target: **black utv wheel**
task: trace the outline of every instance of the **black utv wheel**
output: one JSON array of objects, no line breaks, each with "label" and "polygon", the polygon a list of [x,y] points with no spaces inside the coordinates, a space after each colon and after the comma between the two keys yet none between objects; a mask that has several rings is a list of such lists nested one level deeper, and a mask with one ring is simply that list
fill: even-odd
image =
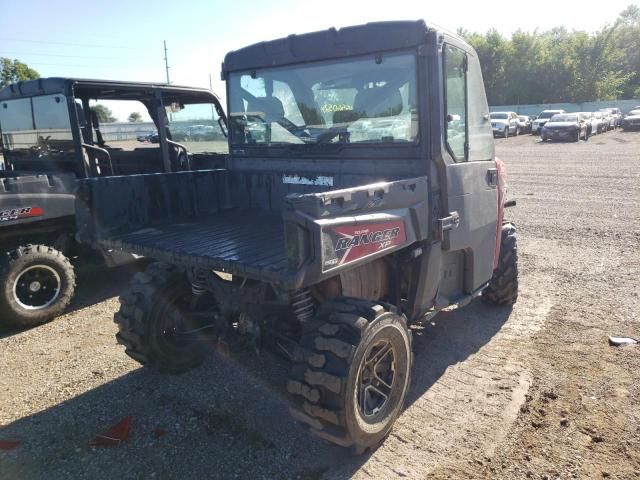
[{"label": "black utv wheel", "polygon": [[193,333],[186,333],[193,328],[188,315],[191,299],[191,286],[183,272],[176,268],[164,263],[154,263],[149,266],[145,272],[137,273],[131,281],[129,288],[120,298],[121,307],[114,319],[120,330],[116,336],[118,343],[126,347],[125,351],[129,356],[143,365],[156,369],[164,373],[180,373],[196,367],[203,362],[206,355],[205,344]]},{"label": "black utv wheel", "polygon": [[287,386],[293,402],[291,413],[295,419],[308,425],[313,434],[336,445],[350,447],[357,453],[376,447],[388,434],[402,410],[409,387],[412,362],[411,336],[404,317],[393,307],[374,302],[342,298],[321,305],[315,320],[306,325]]},{"label": "black utv wheel", "polygon": [[67,258],[59,251],[46,245],[26,245],[6,253],[0,260],[0,324],[17,327],[27,327],[37,325],[48,321],[63,313],[70,302],[75,290],[75,276],[73,267]]},{"label": "black utv wheel", "polygon": [[504,305],[513,304],[517,301],[518,295],[518,263],[516,228],[512,223],[505,223],[502,228],[500,252],[498,265],[488,286],[483,293],[483,297],[487,302],[497,305]]}]

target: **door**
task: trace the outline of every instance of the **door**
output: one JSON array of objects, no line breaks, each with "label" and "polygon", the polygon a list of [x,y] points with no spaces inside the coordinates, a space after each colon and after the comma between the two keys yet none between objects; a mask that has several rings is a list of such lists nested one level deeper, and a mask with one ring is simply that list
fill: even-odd
[{"label": "door", "polygon": [[[476,57],[454,46],[445,44],[443,58],[445,114],[447,120],[446,147],[451,161],[447,163],[447,210],[451,217],[459,216],[459,223],[446,223],[453,228],[443,233],[443,248],[450,251],[462,251],[464,259],[463,292],[470,293],[483,286],[491,278],[493,271],[493,260],[496,238],[497,208],[497,173],[492,132],[489,117],[489,113],[479,61]],[[453,119],[458,119],[459,124],[454,124]]]}]

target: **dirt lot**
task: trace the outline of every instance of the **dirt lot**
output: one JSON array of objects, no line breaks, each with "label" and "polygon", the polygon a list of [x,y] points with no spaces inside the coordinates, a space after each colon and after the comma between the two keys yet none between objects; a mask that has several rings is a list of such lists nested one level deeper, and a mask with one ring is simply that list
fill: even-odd
[{"label": "dirt lot", "polygon": [[[515,308],[496,310],[477,302],[464,309],[440,314],[432,324],[415,332],[415,372],[407,409],[385,443],[374,453],[356,458],[310,437],[289,418],[283,389],[286,366],[279,358],[249,352],[225,356],[216,354],[202,367],[183,376],[165,377],[140,368],[115,343],[112,317],[130,271],[84,271],[73,311],[56,321],[28,331],[0,333],[0,440],[20,440],[15,451],[0,451],[0,479],[121,478],[501,478],[640,478],[640,346],[617,348],[607,345],[607,335],[640,336],[640,253],[640,133],[611,132],[577,144],[540,144],[537,137],[525,136],[496,141],[498,154],[507,163],[511,195],[519,204],[507,213],[518,225],[520,236],[521,294]],[[87,443],[127,414],[134,416],[130,441],[117,448],[90,448]]]}]

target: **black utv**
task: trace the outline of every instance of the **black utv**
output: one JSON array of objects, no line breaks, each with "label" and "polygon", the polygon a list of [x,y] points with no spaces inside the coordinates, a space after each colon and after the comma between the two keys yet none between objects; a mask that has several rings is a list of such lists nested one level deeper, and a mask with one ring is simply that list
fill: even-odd
[{"label": "black utv", "polygon": [[[63,312],[74,294],[75,276],[70,258],[91,256],[106,260],[110,266],[131,260],[131,255],[103,248],[95,250],[80,246],[76,241],[74,197],[77,179],[168,172],[223,165],[227,150],[225,118],[217,96],[203,89],[139,83],[61,78],[47,78],[10,85],[0,91],[0,147],[4,165],[0,172],[0,325],[29,326],[49,320]],[[99,110],[111,107],[128,113],[135,111],[148,122],[115,124],[99,120]],[[190,141],[189,128],[206,124],[211,136],[204,141]],[[139,143],[136,137],[145,130],[157,130],[156,143]]]},{"label": "black utv", "polygon": [[238,334],[288,355],[292,365],[287,387],[291,395],[293,417],[322,439],[359,451],[376,446],[387,435],[402,409],[410,382],[413,354],[410,326],[450,306],[463,306],[479,295],[497,305],[515,303],[517,296],[517,251],[514,225],[504,222],[505,172],[496,155],[479,61],[473,49],[456,36],[417,21],[378,23],[299,35],[253,45],[227,54],[221,70],[227,86],[230,154],[223,169],[81,180],[77,200],[80,239],[88,243],[151,257],[158,261],[134,277],[115,317],[119,330],[117,337],[129,356],[146,366],[166,372],[181,372],[200,364],[207,355],[206,345]]}]

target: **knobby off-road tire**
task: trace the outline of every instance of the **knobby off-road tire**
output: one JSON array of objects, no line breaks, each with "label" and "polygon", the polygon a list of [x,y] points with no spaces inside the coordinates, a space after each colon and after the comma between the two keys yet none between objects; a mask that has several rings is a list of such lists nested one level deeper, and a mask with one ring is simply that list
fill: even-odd
[{"label": "knobby off-road tire", "polygon": [[[315,436],[340,446],[352,448],[355,453],[361,453],[378,445],[388,434],[402,410],[409,387],[412,361],[411,335],[404,317],[392,306],[375,302],[346,298],[340,298],[322,304],[314,320],[305,326],[299,349],[295,356],[287,388],[292,397],[291,413],[294,419],[307,425]],[[374,376],[372,367],[377,370]]]},{"label": "knobby off-road tire", "polygon": [[504,305],[513,304],[517,301],[518,295],[518,263],[517,244],[516,227],[511,223],[505,223],[502,228],[501,237],[501,242],[498,266],[494,273],[489,285],[484,291],[482,296],[488,302],[495,305]]},{"label": "knobby off-road tire", "polygon": [[132,278],[129,288],[120,298],[121,308],[113,317],[120,330],[116,335],[118,343],[124,346],[126,354],[143,365],[167,373],[180,373],[196,367],[204,361],[206,354],[205,344],[194,335],[176,333],[190,329],[188,318],[180,311],[188,308],[191,296],[191,286],[183,272],[170,265],[158,262],[150,265],[145,272],[138,273]]},{"label": "knobby off-road tire", "polygon": [[60,251],[45,245],[26,245],[5,253],[0,260],[0,324],[17,327],[29,327],[46,322],[63,313],[70,302],[75,290],[75,272],[70,262]]}]

